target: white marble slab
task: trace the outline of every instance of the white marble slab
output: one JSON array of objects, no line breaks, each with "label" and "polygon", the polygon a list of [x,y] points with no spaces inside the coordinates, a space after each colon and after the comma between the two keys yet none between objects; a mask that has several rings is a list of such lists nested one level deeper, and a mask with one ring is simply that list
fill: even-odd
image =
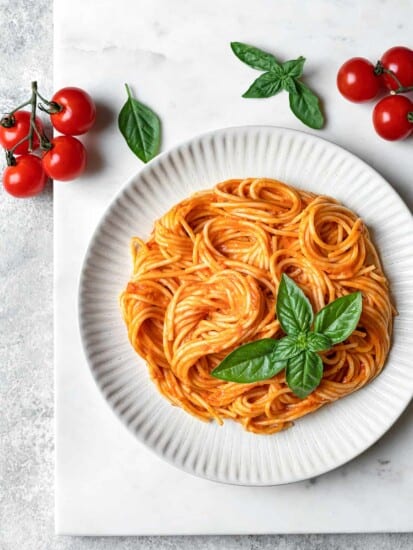
[{"label": "white marble slab", "polygon": [[412,139],[403,143],[387,143],[375,136],[371,123],[371,105],[352,105],[341,98],[335,88],[335,74],[342,60],[357,54],[376,59],[387,48],[397,44],[412,44],[409,20],[413,12],[412,1],[394,2],[327,0],[277,2],[269,0],[223,0],[215,2],[202,0],[103,0],[92,2],[55,0],[55,88],[65,85],[78,85],[87,89],[97,101],[99,116],[96,128],[83,139],[91,156],[86,176],[72,183],[55,183],[55,348],[56,370],[56,531],[61,534],[190,534],[413,531],[413,410],[411,406],[395,426],[378,444],[351,463],[319,478],[302,483],[272,488],[228,487],[192,477],[157,459],[139,444],[109,409],[94,383],[82,351],[77,322],[77,289],[82,260],[92,232],[112,197],[127,177],[141,168],[141,163],[131,154],[117,129],[116,116],[125,99],[124,81],[132,85],[138,97],[156,109],[163,121],[163,150],[198,133],[220,127],[249,124],[270,124],[306,130],[288,109],[285,93],[268,100],[242,100],[241,94],[258,74],[237,60],[228,48],[231,40],[250,42],[274,52],[283,60],[301,55],[307,56],[306,81],[322,95],[328,121],[325,130],[316,133],[351,150],[386,176],[409,204],[413,205],[412,166]]}]

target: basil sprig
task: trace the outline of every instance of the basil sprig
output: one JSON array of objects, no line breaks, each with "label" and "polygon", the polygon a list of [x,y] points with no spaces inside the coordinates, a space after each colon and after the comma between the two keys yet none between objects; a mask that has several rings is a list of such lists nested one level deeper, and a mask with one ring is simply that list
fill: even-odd
[{"label": "basil sprig", "polygon": [[286,367],[283,360],[276,360],[274,355],[277,345],[280,340],[268,338],[246,344],[238,348],[228,355],[212,373],[216,377],[224,380],[244,383],[255,382],[255,381],[272,377]]},{"label": "basil sprig", "polygon": [[156,113],[133,97],[129,86],[125,83],[128,98],[121,110],[118,119],[118,126],[129,147],[137,157],[145,163],[149,162],[153,158],[158,154],[160,146],[161,134],[161,125],[160,120]]},{"label": "basil sprig", "polygon": [[318,387],[323,375],[323,362],[318,352],[329,350],[332,346],[347,339],[357,327],[362,311],[362,296],[360,291],[339,298],[327,305],[314,316],[310,302],[301,289],[284,273],[280,283],[277,298],[276,313],[282,329],[288,335],[280,339],[267,338],[242,345],[229,354],[210,374],[216,378],[239,383],[251,383],[271,378],[286,368],[286,382],[295,395],[303,399]]},{"label": "basil sprig", "polygon": [[323,370],[323,363],[320,356],[316,353],[307,350],[303,350],[301,354],[290,359],[287,364],[286,369],[286,380],[288,385],[295,395],[301,398],[305,398],[310,393],[319,385],[322,378]]},{"label": "basil sprig", "polygon": [[296,285],[292,279],[287,276],[283,275],[280,284],[277,297],[276,312],[281,327],[286,334],[296,336],[304,332],[310,328],[314,317],[312,307],[310,302],[301,289]]},{"label": "basil sprig", "polygon": [[251,67],[265,72],[255,80],[247,91],[242,96],[246,98],[266,98],[274,96],[283,90],[289,93],[289,103],[292,111],[298,119],[311,128],[318,129],[322,128],[324,124],[324,117],[321,110],[318,97],[300,80],[305,62],[305,58],[301,56],[299,58],[281,63],[271,54],[253,46],[238,42],[231,42],[231,49],[239,59]]}]

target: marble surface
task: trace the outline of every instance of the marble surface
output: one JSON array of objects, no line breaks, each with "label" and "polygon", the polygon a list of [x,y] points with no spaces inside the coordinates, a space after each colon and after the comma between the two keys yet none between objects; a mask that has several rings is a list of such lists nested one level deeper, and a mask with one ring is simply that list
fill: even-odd
[{"label": "marble surface", "polygon": [[[0,310],[0,486],[0,549],[110,549],[155,548],[256,549],[260,548],[299,549],[405,549],[413,547],[413,534],[210,537],[136,537],[109,538],[85,537],[75,538],[55,536],[53,522],[53,427],[52,248],[52,193],[49,187],[43,196],[25,201],[17,201],[0,191],[0,276],[2,295]],[[37,78],[46,94],[52,91],[51,51],[52,47],[52,6],[50,1],[0,0],[0,21],[2,28],[0,55],[2,78],[0,82],[0,109],[4,110],[24,97],[31,78]],[[400,487],[409,475],[409,464],[399,458],[413,439],[411,427],[413,411],[411,406],[391,431],[377,446],[342,470],[343,484],[350,484],[353,478],[371,477],[379,496],[383,486]],[[368,145],[373,136],[369,131],[353,141],[350,130],[357,125],[357,121],[344,104],[339,104],[344,110],[338,121],[347,126],[342,135],[336,125],[328,126],[329,137],[353,150],[387,176],[412,204],[408,177],[393,160],[399,146],[374,142],[374,148]],[[113,167],[114,158],[99,139],[99,132],[91,135],[92,165],[89,170],[88,182],[93,190],[99,189],[104,171]],[[381,42],[384,48],[394,44],[398,27],[404,27],[404,18],[385,18],[390,2],[384,2],[373,18],[372,25],[380,33],[385,29],[392,29]],[[150,99],[151,91],[144,80],[145,70],[161,59],[148,44],[149,53],[132,52],[138,61],[128,75],[118,75],[137,83],[145,82],[145,96]],[[111,189],[102,189],[104,200],[109,200],[111,192],[137,165],[133,166],[134,158],[124,155],[125,162],[113,183],[104,181]],[[191,127],[189,115],[181,127],[180,135],[166,136],[165,146],[207,128]],[[105,133],[113,124],[113,111],[102,101],[100,110],[102,115],[97,129]],[[225,125],[232,116],[217,110],[212,114],[209,127]],[[80,26],[76,46],[88,52],[89,46],[84,38],[84,27]],[[249,76],[246,70],[235,84],[230,96],[234,98],[239,86],[247,84]],[[284,121],[276,113],[270,123],[297,127],[290,117]],[[353,2],[326,2],[332,11],[352,6]],[[248,120],[258,122],[268,117],[268,109],[263,109],[261,114],[254,113]],[[363,50],[374,57],[373,45],[380,40],[370,41],[368,36]],[[103,39],[98,51],[110,51],[118,47]],[[161,18],[153,16],[153,25],[158,27],[160,36],[164,31]],[[348,44],[342,51],[343,58],[354,53]],[[170,97],[171,109],[183,99]],[[118,89],[114,95],[116,106],[122,99]],[[412,2],[402,2],[405,10],[413,9]],[[352,107],[362,116],[367,116],[360,106]],[[174,60],[183,70],[186,60]],[[195,111],[197,102],[191,101],[188,109]],[[243,123],[236,116],[231,123]],[[366,1],[372,11],[375,3]],[[355,501],[355,506],[360,507],[363,501]],[[248,39],[246,34],[235,38]],[[315,484],[308,482],[308,491]],[[89,19],[83,25],[93,25]],[[137,64],[140,74],[135,76]],[[402,145],[403,155],[408,150]],[[84,74],[75,82],[80,83]]]},{"label": "marble surface", "polygon": [[[62,534],[254,534],[259,533],[412,530],[413,473],[409,466],[413,449],[413,424],[407,420],[355,461],[313,481],[273,488],[248,488],[224,486],[193,478],[153,457],[146,448],[138,444],[113,414],[95,387],[83,354],[77,323],[78,280],[85,251],[96,225],[109,202],[129,175],[139,170],[142,164],[129,152],[116,126],[116,115],[125,100],[124,80],[130,84],[139,98],[156,109],[163,122],[163,150],[212,128],[250,124],[271,124],[309,130],[290,114],[285,93],[267,100],[246,100],[240,96],[257,73],[234,58],[228,43],[233,39],[248,41],[278,53],[281,60],[304,53],[308,59],[305,70],[306,81],[322,95],[328,120],[325,130],[315,133],[350,149],[387,175],[410,202],[413,197],[411,182],[411,143],[387,143],[376,136],[371,124],[371,106],[349,104],[336,92],[335,73],[343,59],[360,52],[373,58],[397,39],[404,43],[410,40],[410,30],[402,26],[409,13],[405,5],[396,13],[389,2],[382,2],[379,12],[373,0],[359,4],[318,0],[316,10],[300,0],[278,3],[268,0],[256,0],[252,12],[249,0],[223,0],[219,9],[203,0],[191,0],[191,11],[186,0],[119,0],[117,7],[123,17],[114,17],[112,0],[99,0],[99,25],[96,25],[96,4],[81,2],[82,17],[78,18],[77,1],[55,1],[55,87],[74,81],[87,89],[98,102],[99,120],[96,128],[83,138],[92,159],[85,177],[69,185],[55,184],[54,206],[56,303],[55,316],[57,451],[56,503],[56,530]],[[368,18],[371,24],[366,28],[360,23]],[[196,494],[196,506],[188,506]]]}]

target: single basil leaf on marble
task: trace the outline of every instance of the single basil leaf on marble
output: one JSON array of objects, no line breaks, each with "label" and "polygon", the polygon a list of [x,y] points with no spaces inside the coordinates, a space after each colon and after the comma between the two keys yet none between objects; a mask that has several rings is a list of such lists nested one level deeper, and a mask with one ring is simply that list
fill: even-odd
[{"label": "single basil leaf on marble", "polygon": [[154,111],[134,98],[128,85],[126,83],[128,98],[126,102],[119,113],[118,122],[119,129],[124,137],[129,147],[137,157],[145,163],[149,161],[157,155],[160,149],[161,131],[161,125],[160,120]]},{"label": "single basil leaf on marble", "polygon": [[303,56],[301,56],[294,60],[290,60],[283,63],[282,64],[283,75],[294,78],[298,78],[302,75],[303,71],[304,64],[306,60]]},{"label": "single basil leaf on marble", "polygon": [[362,296],[361,292],[356,292],[339,298],[330,303],[317,313],[314,323],[314,330],[326,336],[331,340],[332,344],[337,344],[347,339],[356,328],[360,318],[362,310]]},{"label": "single basil leaf on marble", "polygon": [[277,296],[276,313],[282,329],[290,336],[297,336],[301,333],[306,332],[310,329],[313,319],[313,310],[310,302],[303,292],[293,280],[285,274],[283,274],[280,283]]},{"label": "single basil leaf on marble", "polygon": [[317,388],[321,381],[323,373],[323,364],[320,356],[316,353],[307,350],[300,352],[302,353],[288,360],[288,363],[286,369],[286,380],[287,384],[294,394],[301,398],[304,398]]},{"label": "single basil leaf on marble", "polygon": [[297,85],[295,79],[289,76],[282,78],[282,86],[284,90],[291,94],[297,93]]},{"label": "single basil leaf on marble", "polygon": [[211,373],[212,376],[223,380],[241,383],[251,383],[272,377],[286,367],[287,361],[275,361],[274,354],[279,341],[271,338],[267,338],[245,344],[236,349],[227,356]]},{"label": "single basil leaf on marble", "polygon": [[247,98],[265,98],[273,96],[280,92],[283,88],[281,79],[278,76],[271,72],[264,73],[254,81],[248,90],[244,93],[242,97]]},{"label": "single basil leaf on marble", "polygon": [[318,97],[303,83],[296,79],[297,93],[289,94],[289,99],[290,107],[296,117],[306,125],[314,129],[319,129],[323,127],[324,123],[324,117],[321,111]]},{"label": "single basil leaf on marble", "polygon": [[309,332],[306,336],[306,341],[307,349],[314,352],[327,351],[332,347],[332,342],[328,336],[315,332]]},{"label": "single basil leaf on marble", "polygon": [[231,48],[234,54],[242,61],[251,67],[255,69],[266,71],[279,71],[281,74],[281,66],[273,55],[253,46],[239,42],[231,42]]}]

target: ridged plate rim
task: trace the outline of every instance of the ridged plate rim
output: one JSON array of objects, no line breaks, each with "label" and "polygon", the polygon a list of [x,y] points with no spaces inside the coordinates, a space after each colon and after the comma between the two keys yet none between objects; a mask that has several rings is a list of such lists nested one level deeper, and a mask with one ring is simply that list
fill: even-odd
[{"label": "ridged plate rim", "polygon": [[[141,443],[175,466],[197,476],[220,482],[242,485],[267,486],[289,483],[315,477],[340,466],[359,455],[376,442],[394,423],[409,403],[413,394],[413,374],[407,364],[395,365],[396,350],[404,358],[413,348],[413,339],[406,336],[405,326],[413,329],[413,292],[405,281],[413,279],[413,221],[409,210],[395,190],[372,168],[356,156],[335,144],[312,134],[273,126],[242,126],[211,131],[189,140],[160,155],[127,181],[113,199],[101,219],[92,237],[84,259],[79,286],[79,324],[82,342],[87,360],[96,383],[111,408]],[[206,152],[215,151],[216,170],[220,171],[219,162],[224,162],[223,172],[230,162],[247,163],[248,149],[242,159],[228,149],[231,139],[238,148],[250,141],[255,153],[252,166],[260,164],[259,172],[268,160],[264,155],[263,142],[267,138],[267,148],[274,142],[289,145],[286,158],[281,160],[280,171],[294,170],[293,161],[299,159],[305,148],[318,151],[327,171],[338,161],[337,168],[353,170],[365,184],[373,182],[386,199],[386,210],[403,217],[402,246],[394,246],[383,262],[386,275],[394,262],[402,262],[403,271],[400,277],[391,277],[393,294],[412,304],[403,314],[402,323],[395,321],[394,342],[388,364],[382,374],[365,388],[300,420],[290,430],[271,436],[259,436],[244,432],[241,426],[229,421],[221,428],[212,423],[206,425],[167,403],[150,383],[146,368],[138,370],[143,363],[130,347],[117,304],[109,303],[112,310],[96,308],[101,302],[92,302],[90,288],[98,288],[102,281],[93,270],[96,263],[102,262],[102,238],[109,239],[106,228],[115,221],[121,227],[124,216],[118,216],[120,207],[139,185],[148,187],[149,179],[169,178],[168,170],[178,162],[195,177],[200,169],[194,156],[195,149],[207,164]],[[333,408],[331,415],[340,426],[351,410],[366,421],[367,428],[355,443],[341,440],[337,434],[333,448],[325,441],[332,423],[326,411]],[[135,426],[127,414],[140,403],[132,391],[138,375],[141,393],[155,408],[161,423],[159,434],[145,430],[146,424]],[[117,296],[127,280],[131,267],[130,257],[114,260],[125,252],[111,249],[110,240],[105,242],[105,257],[113,260],[106,277],[117,277],[122,272],[125,279],[117,288]],[[380,423],[374,423],[368,414],[376,393],[389,397],[383,390],[388,384],[400,392],[390,403],[392,411],[381,411]],[[193,443],[179,455],[179,447],[171,457],[170,447],[174,441],[169,434],[169,447],[162,447],[161,443],[172,423],[184,444],[187,440],[183,435],[191,434]],[[102,330],[95,331],[96,323],[110,334],[117,331],[111,359],[101,358],[105,347],[98,340]],[[121,385],[116,391],[110,392],[112,371],[116,372],[113,380],[119,381],[127,374],[130,383]],[[183,197],[175,198],[168,189],[165,206],[159,208],[158,216]],[[188,194],[227,178],[218,177],[207,186],[187,188],[181,179],[181,184]],[[366,208],[361,199],[371,200],[371,192],[358,198],[358,209]],[[251,176],[283,177],[278,173],[246,173]],[[118,351],[127,358],[116,367]],[[222,451],[223,465],[217,462],[217,450]],[[379,241],[392,240],[391,236],[380,235]],[[311,156],[305,162],[315,170]],[[97,292],[96,296],[105,300],[108,295]],[[244,165],[232,177],[240,177]],[[223,150],[228,155],[225,159],[219,158]],[[304,442],[296,443],[300,433]],[[144,402],[136,415],[143,413]],[[332,190],[331,196],[342,199]],[[314,184],[306,187],[316,191]],[[109,288],[115,283],[108,279]],[[398,224],[394,234],[402,227]],[[206,447],[207,456],[202,454]]]}]

